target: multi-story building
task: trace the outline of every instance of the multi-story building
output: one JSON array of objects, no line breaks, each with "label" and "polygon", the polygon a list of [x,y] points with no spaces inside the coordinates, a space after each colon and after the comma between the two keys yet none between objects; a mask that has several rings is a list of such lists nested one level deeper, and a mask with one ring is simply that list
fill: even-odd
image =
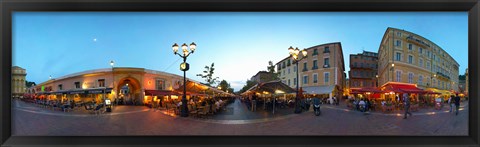
[{"label": "multi-story building", "polygon": [[266,71],[259,71],[256,75],[252,76],[251,79],[252,81],[256,81],[258,83],[263,83],[271,81],[277,79],[275,73],[271,73]]},{"label": "multi-story building", "polygon": [[13,66],[12,69],[12,86],[11,84],[12,97],[22,97],[23,95],[26,91],[26,70],[18,66]]},{"label": "multi-story building", "polygon": [[466,84],[466,75],[461,75],[457,78],[459,78],[459,82],[458,87],[459,85],[459,91],[457,92],[463,93],[465,92]]},{"label": "multi-story building", "polygon": [[[299,62],[299,85],[306,93],[329,94],[331,98],[334,95],[340,96],[343,94],[343,90],[345,86],[345,81],[346,77],[342,47],[340,42],[335,42],[314,46],[306,49],[307,53],[307,57]],[[295,89],[297,85],[296,71],[296,67],[293,63],[293,58],[287,57],[276,64],[280,79],[286,84]]]},{"label": "multi-story building", "polygon": [[469,80],[468,67],[465,72],[466,79],[465,84],[466,82],[465,87],[465,93],[468,97],[469,85]]},{"label": "multi-story building", "polygon": [[[181,99],[183,90],[183,77],[181,76],[169,73],[141,68],[119,67],[114,68],[100,69],[86,71],[72,74],[48,80],[32,87],[28,90],[33,94],[44,96],[48,99],[59,100],[70,100],[87,102],[92,101],[100,102],[105,99],[116,100],[138,104],[146,104],[154,100],[160,99],[169,100],[177,100]],[[191,79],[187,79],[187,98],[190,98],[190,95],[195,94],[203,94],[209,91],[211,91],[224,94],[224,92],[215,88],[209,87]]]},{"label": "multi-story building", "polygon": [[389,27],[386,30],[380,45],[378,53],[379,57],[378,74],[379,85],[382,85],[388,82],[415,83],[419,88],[428,89],[434,89],[448,91],[458,91],[458,85],[459,65],[448,53],[435,43],[417,34],[407,31]]},{"label": "multi-story building", "polygon": [[349,81],[349,87],[352,88],[373,87],[377,87],[378,85],[377,81],[378,61],[378,54],[373,52],[363,51],[363,53],[357,54],[351,54],[350,57],[350,62]]}]

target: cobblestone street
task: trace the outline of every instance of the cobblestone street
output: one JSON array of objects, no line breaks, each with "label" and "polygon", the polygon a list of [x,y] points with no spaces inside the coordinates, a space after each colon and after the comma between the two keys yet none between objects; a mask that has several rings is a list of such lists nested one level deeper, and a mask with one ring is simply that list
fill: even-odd
[{"label": "cobblestone street", "polygon": [[[312,111],[295,114],[268,115],[261,119],[257,115],[265,115],[265,112],[252,112],[238,109],[238,103],[230,104],[227,108],[235,112],[231,115],[225,116],[219,115],[208,119],[186,118],[173,116],[158,110],[153,110],[143,106],[117,106],[112,113],[107,113],[99,115],[85,113],[80,110],[72,112],[53,111],[20,101],[14,101],[12,115],[12,135],[24,136],[47,135],[91,136],[142,135],[330,135],[406,135],[410,136],[414,135],[440,136],[454,135],[468,135],[468,107],[468,103],[463,103],[458,117],[453,113],[449,113],[446,107],[442,110],[423,110],[413,113],[413,116],[403,120],[403,116],[396,113],[385,114],[380,112],[364,113],[348,110],[341,106],[322,105],[322,116],[315,116]],[[243,120],[236,116],[238,111],[244,111],[242,115],[252,116]],[[226,119],[228,117],[236,119]]]}]

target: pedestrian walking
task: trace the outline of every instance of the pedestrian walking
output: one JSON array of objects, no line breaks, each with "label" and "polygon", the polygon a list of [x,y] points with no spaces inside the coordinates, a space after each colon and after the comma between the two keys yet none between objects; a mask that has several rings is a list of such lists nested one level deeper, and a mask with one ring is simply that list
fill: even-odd
[{"label": "pedestrian walking", "polygon": [[455,99],[454,97],[456,110],[456,115],[458,115],[460,104],[460,97],[458,95],[457,93]]},{"label": "pedestrian walking", "polygon": [[412,115],[410,111],[409,112],[410,104],[410,99],[407,93],[405,93],[404,92],[403,97],[405,104],[405,112],[404,119],[408,118],[407,117],[407,115],[408,113],[411,117]]}]

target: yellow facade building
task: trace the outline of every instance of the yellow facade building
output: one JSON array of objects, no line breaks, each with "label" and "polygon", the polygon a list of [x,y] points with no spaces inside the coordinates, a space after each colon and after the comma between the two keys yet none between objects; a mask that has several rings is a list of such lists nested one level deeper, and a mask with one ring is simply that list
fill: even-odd
[{"label": "yellow facade building", "polygon": [[[337,98],[343,94],[343,90],[345,87],[345,83],[346,77],[342,47],[340,42],[335,42],[314,46],[306,49],[307,53],[307,57],[299,62],[299,85],[306,93],[329,94],[330,97],[337,96]],[[296,72],[296,67],[291,57],[287,57],[276,64],[277,68],[277,73],[278,71],[282,82],[295,89],[297,85]],[[303,58],[301,54],[299,58]]]},{"label": "yellow facade building", "polygon": [[23,95],[26,91],[26,70],[18,66],[13,66],[12,69],[12,85],[11,89],[12,93],[12,97],[22,97]]},{"label": "yellow facade building", "polygon": [[420,88],[439,92],[448,95],[452,91],[458,91],[458,87],[459,65],[448,53],[435,43],[417,34],[407,31],[389,27],[385,32],[378,51],[379,61],[378,73],[379,75],[378,81],[380,86],[388,82],[396,82],[417,84],[415,85]]},{"label": "yellow facade building", "polygon": [[[36,85],[29,89],[30,93],[43,96],[47,99],[64,101],[65,100],[72,100],[80,102],[86,102],[95,101],[100,104],[104,99],[109,99],[116,102],[121,101],[120,103],[146,104],[154,100],[161,98],[165,100],[180,100],[182,96],[181,90],[177,90],[183,88],[183,77],[175,74],[141,68],[121,67],[116,67],[114,68],[98,69],[75,73],[56,78],[54,78]],[[193,95],[203,94],[208,89],[215,92],[217,94],[223,94],[223,92],[214,88],[206,86],[196,81],[187,78],[187,91],[188,93],[187,98]],[[192,91],[194,89],[203,89],[200,93]]]}]

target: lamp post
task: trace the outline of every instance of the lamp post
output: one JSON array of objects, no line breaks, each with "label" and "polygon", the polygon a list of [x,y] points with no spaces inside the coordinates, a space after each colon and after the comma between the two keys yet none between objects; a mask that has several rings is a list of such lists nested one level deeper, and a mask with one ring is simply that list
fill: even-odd
[{"label": "lamp post", "polygon": [[[307,52],[305,49],[301,51],[298,48],[298,47],[294,49],[291,45],[288,49],[290,55],[293,59],[293,63],[296,64],[296,77],[297,81],[296,88],[297,94],[296,92],[295,107],[294,113],[296,113],[297,114],[302,112],[301,108],[300,107],[299,87],[299,83],[300,83],[299,77],[298,62],[307,57]],[[300,59],[299,57],[299,53],[301,52],[303,56]]]},{"label": "lamp post", "polygon": [[177,53],[179,47],[176,43],[172,46],[174,54],[180,56],[182,59],[183,57],[183,63],[180,64],[180,68],[184,73],[184,84],[182,100],[181,113],[180,117],[188,117],[188,110],[186,96],[186,70],[187,72],[189,68],[189,64],[185,62],[187,58],[192,52],[193,54],[196,48],[196,45],[193,41],[190,45],[190,51],[188,51],[188,47],[187,46],[185,43],[181,46],[182,48],[183,55]]},{"label": "lamp post", "polygon": [[113,91],[115,92],[111,94],[113,94],[112,96],[114,100],[115,98],[115,105],[118,105],[118,100],[116,98],[116,91],[114,91],[115,87],[114,71],[113,70],[114,66],[114,62],[115,61],[111,60],[110,65],[111,65],[112,73],[112,91]]}]

